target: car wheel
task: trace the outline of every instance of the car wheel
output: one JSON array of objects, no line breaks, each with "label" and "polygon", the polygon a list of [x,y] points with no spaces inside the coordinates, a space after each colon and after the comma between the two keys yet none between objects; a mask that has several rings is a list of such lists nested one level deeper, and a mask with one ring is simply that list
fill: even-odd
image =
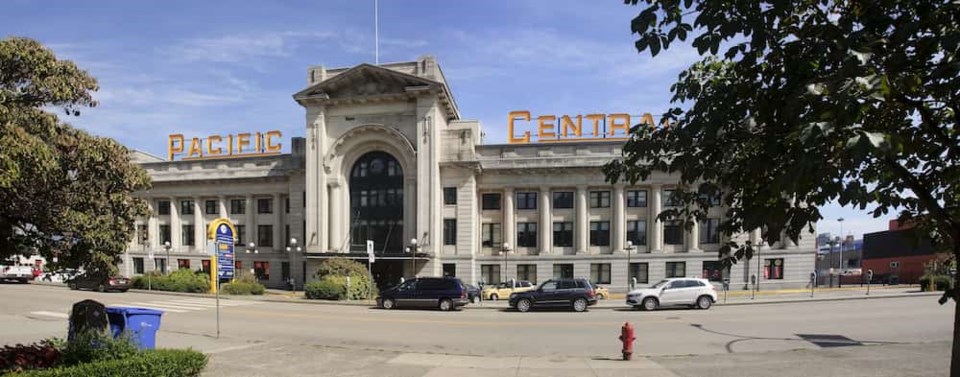
[{"label": "car wheel", "polygon": [[497,301],[498,299],[498,295],[496,294],[491,294],[490,299],[490,300]]},{"label": "car wheel", "polygon": [[76,284],[74,283],[68,283],[68,288],[72,290],[77,290],[78,288]]},{"label": "car wheel", "polygon": [[577,312],[581,312],[585,311],[587,307],[587,303],[586,299],[582,298],[577,298],[573,303],[573,310]]},{"label": "car wheel", "polygon": [[520,312],[528,312],[531,308],[531,303],[529,299],[520,299],[517,303],[516,309]]},{"label": "car wheel", "polygon": [[643,309],[648,311],[652,311],[657,309],[658,305],[658,300],[652,297],[650,297],[643,300],[642,305]]},{"label": "car wheel", "polygon": [[102,293],[105,292],[106,292],[106,288],[102,283],[97,286],[97,290]]},{"label": "car wheel", "polygon": [[395,306],[395,301],[392,299],[384,299],[382,305],[383,308],[387,310],[393,309]]},{"label": "car wheel", "polygon": [[453,304],[451,300],[449,299],[441,299],[439,303],[439,309],[442,311],[449,311],[453,308]]},{"label": "car wheel", "polygon": [[712,299],[708,296],[700,296],[697,301],[697,308],[700,309],[705,310],[710,308],[712,304]]}]

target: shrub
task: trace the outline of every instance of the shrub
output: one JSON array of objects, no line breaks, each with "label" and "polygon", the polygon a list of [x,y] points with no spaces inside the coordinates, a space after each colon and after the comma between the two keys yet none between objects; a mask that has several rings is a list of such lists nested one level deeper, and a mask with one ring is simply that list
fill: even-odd
[{"label": "shrub", "polygon": [[952,281],[950,276],[942,275],[933,275],[927,274],[920,277],[919,281],[921,286],[921,290],[926,291],[932,291],[931,286],[931,280],[933,283],[933,288],[938,291],[944,291],[948,289],[952,286]]},{"label": "shrub", "polygon": [[11,371],[20,371],[32,369],[38,369],[49,368],[58,364],[61,359],[61,353],[51,341],[44,341],[42,342],[28,345],[18,344],[15,346],[4,346],[0,351],[0,373]]},{"label": "shrub", "polygon": [[37,370],[9,375],[13,376],[36,377],[69,377],[78,376],[123,377],[146,377],[163,376],[168,377],[191,376],[198,376],[206,365],[208,360],[206,355],[193,350],[183,350],[167,349],[165,350],[147,350],[122,358],[96,361],[72,366],[43,370]]},{"label": "shrub", "polygon": [[265,291],[265,287],[256,280],[253,276],[247,275],[242,276],[222,285],[221,286],[221,293],[232,295],[262,295]]},{"label": "shrub", "polygon": [[134,277],[132,280],[133,288],[144,289],[150,288],[155,290],[196,293],[203,293],[209,291],[210,281],[208,275],[195,273],[189,269],[181,269],[166,275],[162,275],[155,272],[150,272],[149,281],[146,275]]},{"label": "shrub", "polygon": [[306,298],[311,299],[339,300],[346,297],[345,286],[340,285],[333,281],[328,279],[324,279],[319,281],[313,281],[306,284],[304,288]]},{"label": "shrub", "polygon": [[139,350],[136,344],[128,333],[123,333],[120,337],[114,338],[109,334],[93,332],[83,332],[85,333],[76,334],[70,342],[64,343],[54,339],[53,343],[61,343],[61,361],[64,366],[72,366],[90,362],[122,359],[137,354]]},{"label": "shrub", "polygon": [[[313,299],[326,299],[335,300],[368,298],[375,290],[366,268],[363,264],[349,259],[341,258],[332,258],[323,261],[314,276],[320,280],[308,283],[305,287],[305,297]],[[348,293],[346,281],[347,276],[350,276],[350,288]]]}]

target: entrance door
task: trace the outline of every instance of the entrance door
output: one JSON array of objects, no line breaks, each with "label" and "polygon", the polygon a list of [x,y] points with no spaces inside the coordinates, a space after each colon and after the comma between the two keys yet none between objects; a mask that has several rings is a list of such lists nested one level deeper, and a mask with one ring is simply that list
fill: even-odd
[{"label": "entrance door", "polygon": [[380,259],[387,255],[400,256],[404,255],[403,205],[404,201],[403,172],[400,163],[391,155],[380,150],[364,154],[356,161],[351,169],[349,186],[350,194],[350,248],[352,252],[366,252],[366,242],[371,239],[374,244],[374,252],[378,257],[372,268],[378,288],[383,289],[397,285],[403,272],[403,266],[400,260]]}]

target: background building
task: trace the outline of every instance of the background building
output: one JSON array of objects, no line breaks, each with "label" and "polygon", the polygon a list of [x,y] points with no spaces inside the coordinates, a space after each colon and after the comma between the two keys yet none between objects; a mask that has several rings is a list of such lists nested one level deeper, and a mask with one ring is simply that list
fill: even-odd
[{"label": "background building", "polygon": [[924,265],[937,257],[935,250],[927,239],[917,237],[911,233],[908,226],[902,226],[895,220],[891,220],[889,230],[885,231],[864,234],[864,269],[873,270],[874,274],[874,281],[883,283],[918,284],[920,278],[925,272]]}]

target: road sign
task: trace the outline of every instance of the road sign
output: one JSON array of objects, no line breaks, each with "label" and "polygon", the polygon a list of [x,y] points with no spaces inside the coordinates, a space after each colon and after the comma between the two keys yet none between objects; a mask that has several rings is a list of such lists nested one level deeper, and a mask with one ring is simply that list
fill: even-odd
[{"label": "road sign", "polygon": [[366,246],[368,257],[368,262],[370,263],[374,263],[375,261],[374,248],[374,241],[370,240],[366,240]]},{"label": "road sign", "polygon": [[216,230],[215,239],[217,255],[217,262],[218,276],[223,280],[233,279],[235,273],[234,269],[235,265],[234,260],[234,235],[232,229],[225,224],[220,224]]}]

